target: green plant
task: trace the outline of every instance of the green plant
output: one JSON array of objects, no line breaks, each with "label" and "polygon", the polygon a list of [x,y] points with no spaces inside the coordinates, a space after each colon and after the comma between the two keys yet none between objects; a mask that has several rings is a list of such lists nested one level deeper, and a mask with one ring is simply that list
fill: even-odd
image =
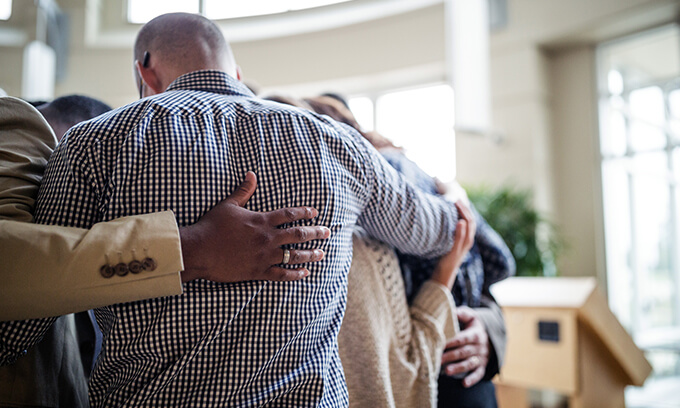
[{"label": "green plant", "polygon": [[487,222],[504,240],[515,257],[517,267],[516,276],[556,276],[557,272],[555,260],[564,250],[565,244],[554,225],[550,224],[534,207],[532,203],[532,194],[530,190],[525,190],[505,185],[496,189],[481,187],[466,188],[470,200]]}]

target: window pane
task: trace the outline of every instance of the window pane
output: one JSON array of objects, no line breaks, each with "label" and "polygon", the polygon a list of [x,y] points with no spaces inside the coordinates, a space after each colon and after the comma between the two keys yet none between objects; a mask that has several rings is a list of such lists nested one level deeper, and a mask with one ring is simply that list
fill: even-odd
[{"label": "window pane", "polygon": [[176,12],[199,13],[199,4],[198,0],[128,0],[128,22],[143,24],[160,15],[172,12]]},{"label": "window pane", "polygon": [[669,120],[668,124],[671,137],[674,143],[679,144],[680,142],[680,119],[676,119],[674,118]]},{"label": "window pane", "polygon": [[673,287],[671,254],[672,248],[672,226],[670,216],[670,193],[668,181],[668,160],[665,152],[638,154],[633,160],[633,187],[635,227],[635,242],[637,258],[638,278],[637,285],[640,305],[646,317],[638,322],[640,331],[672,325],[672,314]]},{"label": "window pane", "polygon": [[333,4],[345,2],[350,0],[289,0],[289,10],[297,10],[316,7]]},{"label": "window pane", "polygon": [[615,70],[610,70],[608,76],[608,89],[611,94],[616,95],[621,95],[624,89],[624,84],[623,77],[620,72]]},{"label": "window pane", "polygon": [[262,15],[279,13],[293,10],[297,10],[322,6],[336,3],[340,3],[349,0],[259,0],[237,1],[211,0],[204,0],[204,12],[207,17],[211,19],[223,19]]},{"label": "window pane", "polygon": [[374,127],[374,112],[373,103],[371,99],[367,97],[356,97],[348,100],[349,107],[362,129],[366,131],[371,131]]},{"label": "window pane", "polygon": [[0,20],[7,20],[11,17],[12,7],[12,0],[0,0]]},{"label": "window pane", "polygon": [[663,131],[663,127],[665,122],[665,108],[662,90],[655,86],[632,91],[630,94],[629,105],[632,118],[631,123],[631,147],[637,151],[641,151],[655,149],[663,149],[666,144],[666,137]]},{"label": "window pane", "polygon": [[604,215],[605,219],[606,255],[608,282],[608,290],[610,306],[621,322],[628,330],[632,329],[632,319],[633,305],[632,298],[634,285],[632,263],[633,256],[630,217],[630,201],[629,178],[626,166],[628,159],[606,160],[602,166]]},{"label": "window pane", "polygon": [[204,12],[207,17],[213,19],[225,19],[278,13],[287,11],[288,9],[286,2],[282,1],[258,0],[240,1],[233,2],[221,0],[206,0],[204,3]]},{"label": "window pane", "polygon": [[631,147],[634,151],[641,152],[653,150],[660,150],[665,148],[666,144],[666,137],[662,128],[639,121],[632,121],[630,124],[630,129]]},{"label": "window pane", "polygon": [[672,116],[676,118],[680,119],[680,89],[676,89],[669,93],[669,111]]},{"label": "window pane", "polygon": [[625,154],[627,150],[627,137],[626,122],[624,114],[620,110],[613,108],[611,104],[605,107],[608,113],[603,115],[603,117],[608,117],[608,119],[604,125],[603,133],[600,139],[601,141],[601,151],[604,156],[614,155],[615,156],[621,156]]},{"label": "window pane", "polygon": [[423,170],[445,182],[455,179],[455,142],[453,130],[454,121],[453,116],[453,90],[447,84],[391,93],[384,95],[378,99],[376,108],[377,130],[383,135],[393,141],[396,145],[404,147],[406,155],[420,166]]},{"label": "window pane", "polygon": [[669,102],[669,106],[668,106],[670,117],[669,123],[671,135],[675,143],[680,143],[680,89],[677,89],[670,92],[668,96]]}]

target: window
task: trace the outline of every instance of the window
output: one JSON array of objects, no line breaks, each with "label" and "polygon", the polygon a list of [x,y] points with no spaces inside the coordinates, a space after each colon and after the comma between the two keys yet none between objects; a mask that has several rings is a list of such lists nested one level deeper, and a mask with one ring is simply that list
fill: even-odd
[{"label": "window", "polygon": [[128,22],[143,24],[160,15],[172,12],[176,12],[199,13],[199,5],[198,1],[175,0],[128,0]]},{"label": "window", "polygon": [[237,2],[230,2],[222,0],[128,0],[128,22],[142,24],[157,16],[170,12],[179,12],[200,13],[213,20],[272,14],[323,6],[347,1],[349,0],[253,0]]},{"label": "window", "polygon": [[676,26],[669,26],[599,46],[598,53],[600,123],[600,139],[607,276],[610,307],[642,348],[648,351],[647,355],[654,367],[656,375],[680,375],[680,244],[680,113],[680,29]]},{"label": "window", "polygon": [[453,129],[453,89],[448,85],[435,85],[420,88],[384,93],[377,97],[374,104],[368,97],[351,98],[348,102],[360,125],[367,130],[374,129],[392,141],[395,145],[403,147],[406,155],[430,175],[448,183],[455,178],[455,141]]},{"label": "window", "polygon": [[0,0],[0,20],[7,20],[11,17],[12,9],[12,0]]}]

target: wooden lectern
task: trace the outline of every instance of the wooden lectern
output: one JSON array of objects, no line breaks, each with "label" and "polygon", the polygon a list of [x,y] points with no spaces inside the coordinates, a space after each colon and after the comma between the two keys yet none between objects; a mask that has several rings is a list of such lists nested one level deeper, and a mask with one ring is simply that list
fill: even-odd
[{"label": "wooden lectern", "polygon": [[527,407],[527,389],[548,389],[568,396],[569,408],[589,408],[624,407],[624,388],[628,385],[641,386],[651,372],[652,368],[641,351],[610,310],[604,296],[598,289],[594,278],[533,278],[513,277],[492,286],[492,292],[503,309],[506,321],[508,339],[506,359],[497,382],[499,408]]}]

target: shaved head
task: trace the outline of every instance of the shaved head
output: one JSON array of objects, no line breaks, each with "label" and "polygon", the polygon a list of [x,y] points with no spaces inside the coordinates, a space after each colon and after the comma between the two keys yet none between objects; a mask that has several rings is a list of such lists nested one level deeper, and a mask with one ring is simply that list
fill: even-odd
[{"label": "shaved head", "polygon": [[203,16],[185,13],[170,13],[155,18],[144,25],[138,33],[134,48],[134,59],[143,63],[145,51],[149,53],[149,61],[165,80],[172,81],[181,75],[198,70],[213,69],[223,71],[236,78],[237,74],[237,67],[230,47],[218,26]]}]

